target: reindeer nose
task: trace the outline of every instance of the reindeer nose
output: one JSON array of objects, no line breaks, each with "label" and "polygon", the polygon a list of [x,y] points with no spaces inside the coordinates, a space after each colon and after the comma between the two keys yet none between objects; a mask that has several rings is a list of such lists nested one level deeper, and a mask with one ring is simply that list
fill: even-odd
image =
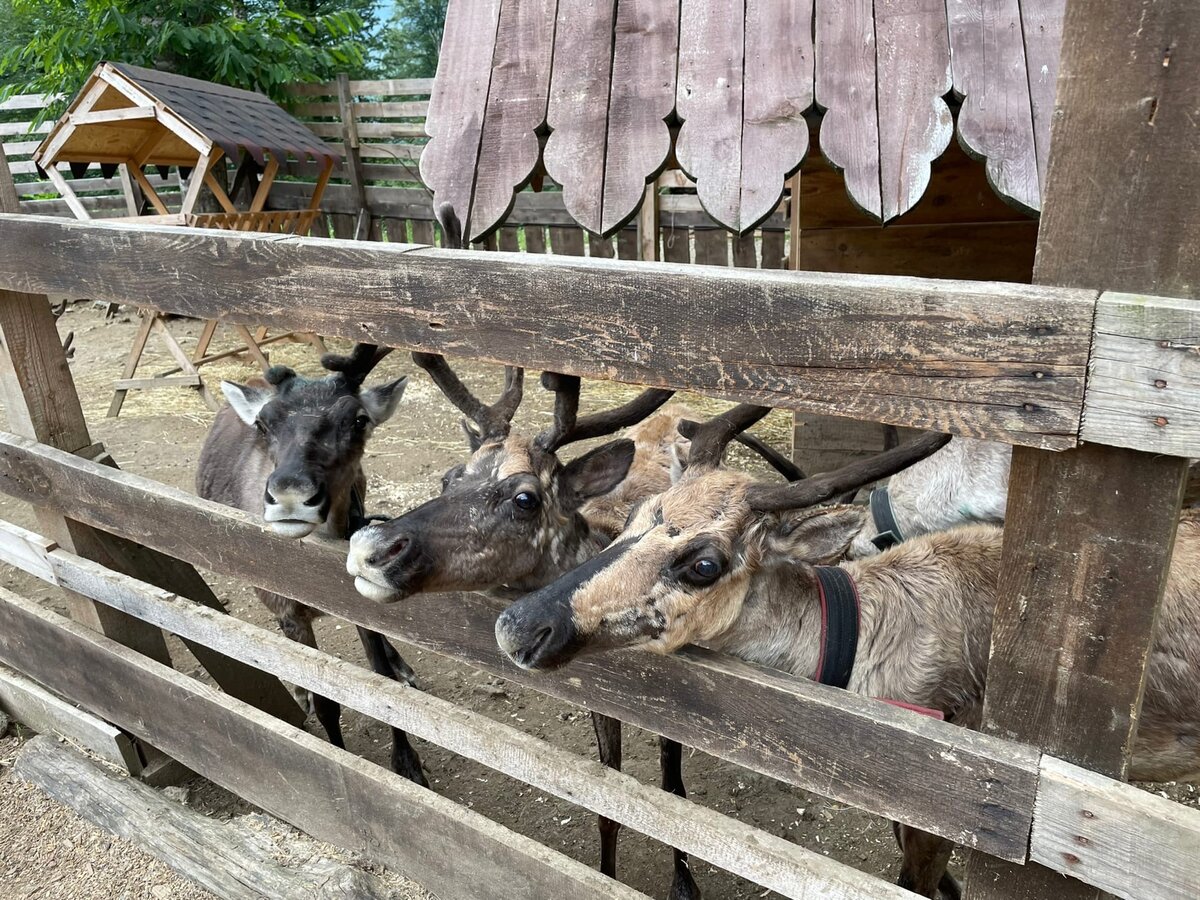
[{"label": "reindeer nose", "polygon": [[[496,621],[495,634],[499,647],[516,665],[528,670],[552,668],[565,662],[578,650],[580,639],[569,613],[559,603],[554,603],[552,612],[533,595],[528,596],[504,611]],[[535,597],[533,604],[525,603],[528,597]]]},{"label": "reindeer nose", "polygon": [[327,501],[328,493],[326,485],[311,478],[283,477],[274,477],[269,480],[264,491],[264,501],[270,506],[286,505],[293,510],[301,506],[313,508],[322,506]]},{"label": "reindeer nose", "polygon": [[407,554],[413,542],[408,534],[402,534],[392,539],[390,543],[374,551],[366,560],[367,564],[373,567],[381,567]]},{"label": "reindeer nose", "polygon": [[304,502],[305,505],[310,507],[319,506],[323,503],[327,495],[327,490],[325,484],[319,484],[314,492]]}]

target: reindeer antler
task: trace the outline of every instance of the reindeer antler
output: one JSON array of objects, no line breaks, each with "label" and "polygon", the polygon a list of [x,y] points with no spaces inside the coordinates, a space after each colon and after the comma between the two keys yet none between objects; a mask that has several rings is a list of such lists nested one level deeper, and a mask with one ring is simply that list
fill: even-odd
[{"label": "reindeer antler", "polygon": [[445,396],[471,421],[478,427],[482,438],[503,438],[509,433],[512,419],[522,401],[524,369],[517,367],[505,367],[505,387],[499,400],[491,406],[486,406],[474,396],[453,371],[443,356],[436,354],[414,352],[412,356],[414,363],[426,371]]},{"label": "reindeer antler", "polygon": [[542,377],[542,386],[556,393],[554,424],[534,440],[542,448],[553,452],[566,444],[609,435],[642,421],[662,406],[674,395],[674,390],[648,389],[624,405],[577,419],[581,383],[579,377],[544,371]]},{"label": "reindeer antler", "polygon": [[[762,456],[767,463],[790,482],[800,481],[806,477],[801,469],[785,456],[756,437],[744,432],[735,435],[734,439],[752,451]],[[677,429],[684,438],[692,439],[701,423],[689,420],[682,420]]]},{"label": "reindeer antler", "polygon": [[785,485],[756,483],[750,486],[746,499],[752,509],[765,512],[799,509],[818,504],[851,490],[895,474],[937,451],[951,439],[949,435],[934,432],[923,435],[915,440],[871,457],[851,463],[838,469]]},{"label": "reindeer antler", "polygon": [[691,446],[688,456],[689,468],[700,466],[715,468],[720,466],[724,452],[729,442],[746,429],[763,418],[770,412],[770,408],[751,404],[741,404],[691,429]]},{"label": "reindeer antler", "polygon": [[366,377],[382,359],[392,352],[392,348],[381,348],[374,344],[357,343],[349,355],[326,353],[320,359],[321,365],[327,370],[341,374],[349,386],[355,389],[361,386]]}]

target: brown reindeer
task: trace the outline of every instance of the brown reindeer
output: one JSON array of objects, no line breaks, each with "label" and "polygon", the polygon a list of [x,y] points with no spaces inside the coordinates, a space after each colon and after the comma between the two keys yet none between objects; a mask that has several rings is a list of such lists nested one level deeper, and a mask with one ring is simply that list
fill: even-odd
[{"label": "brown reindeer", "polygon": [[[472,456],[446,473],[441,495],[393,520],[363,529],[352,537],[347,566],[361,594],[381,602],[394,602],[422,592],[461,590],[489,591],[507,600],[548,583],[600,552],[619,532],[636,502],[667,489],[676,455],[687,446],[677,431],[683,410],[657,412],[673,392],[650,389],[620,408],[578,418],[580,379],[571,376],[543,373],[543,385],[556,393],[554,424],[535,437],[513,431],[510,423],[522,399],[523,371],[507,368],[504,392],[496,403],[486,407],[466,388],[441,356],[414,354],[415,360],[462,413]],[[602,763],[620,770],[622,759],[620,721],[592,713]],[[682,791],[680,745],[664,741],[661,748],[664,789]],[[618,823],[601,817],[601,871],[615,878]],[[564,464],[557,453],[570,443],[609,435],[628,427],[627,437],[610,441]],[[677,854],[672,897],[699,897],[684,854]]]},{"label": "brown reindeer", "polygon": [[[275,533],[296,539],[314,532],[344,540],[362,517],[366,483],[361,464],[364,447],[374,428],[392,416],[404,392],[407,377],[361,390],[366,376],[388,351],[360,343],[349,357],[326,354],[321,362],[332,374],[320,379],[304,378],[288,367],[276,366],[250,384],[221,383],[229,405],[219,412],[202,448],[197,475],[197,493],[206,499],[261,515]],[[256,588],[260,600],[277,618],[285,636],[315,648],[313,620],[322,613],[291,599]],[[379,674],[413,682],[413,672],[383,636],[360,628],[359,634],[373,669]],[[403,732],[393,729],[391,769],[427,787],[418,756]],[[302,706],[309,704],[334,745],[344,747],[340,724],[340,706],[329,699],[299,691]]]},{"label": "brown reindeer", "polygon": [[[531,670],[561,665],[586,648],[640,645],[664,653],[697,640],[755,662],[810,678],[823,676],[830,649],[825,585],[841,580],[857,589],[859,615],[856,648],[842,685],[855,692],[938,710],[965,727],[977,727],[981,713],[1002,542],[1001,528],[979,524],[917,537],[865,560],[842,561],[867,514],[860,506],[809,508],[851,487],[877,479],[939,446],[933,436],[843,469],[783,488],[754,483],[745,476],[715,468],[727,434],[716,428],[694,436],[689,470],[677,485],[639,510],[613,547],[592,563],[512,605],[497,621],[497,641],[515,663]],[[1151,656],[1130,777],[1155,781],[1200,779],[1200,513],[1188,510],[1182,516]],[[899,829],[904,859],[899,884],[931,898],[940,888],[954,897],[958,888],[945,869],[952,847],[949,841],[908,828]],[[722,423],[736,428],[744,411]]]}]

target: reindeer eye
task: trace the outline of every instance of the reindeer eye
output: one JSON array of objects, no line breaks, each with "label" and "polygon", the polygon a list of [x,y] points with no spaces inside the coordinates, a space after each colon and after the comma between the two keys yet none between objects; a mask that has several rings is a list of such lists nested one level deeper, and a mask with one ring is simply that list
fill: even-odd
[{"label": "reindeer eye", "polygon": [[710,582],[716,579],[721,573],[721,566],[718,561],[708,557],[701,557],[693,562],[690,569],[695,581],[706,582]]},{"label": "reindeer eye", "polygon": [[371,424],[371,420],[367,415],[360,415],[355,418],[354,426],[357,431],[365,431],[367,427]]},{"label": "reindeer eye", "polygon": [[531,511],[538,508],[540,504],[540,499],[535,493],[528,491],[522,491],[515,495],[512,502],[520,509],[527,511]]}]

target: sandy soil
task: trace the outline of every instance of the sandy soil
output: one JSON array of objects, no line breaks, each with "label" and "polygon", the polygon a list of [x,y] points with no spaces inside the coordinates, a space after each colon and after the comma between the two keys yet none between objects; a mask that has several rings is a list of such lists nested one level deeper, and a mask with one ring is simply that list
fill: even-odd
[{"label": "sandy soil", "polygon": [[[188,388],[131,394],[119,419],[105,419],[113,379],[118,375],[137,321],[127,313],[110,323],[87,304],[77,304],[59,322],[60,331],[74,330],[77,350],[72,365],[95,440],[103,441],[123,468],[191,491],[198,450],[212,415]],[[876,818],[696,752],[685,759],[684,775],[691,799],[865,871],[891,878],[899,862],[888,824]],[[396,514],[438,492],[442,471],[463,458],[466,451],[456,413],[403,353],[386,359],[379,376],[416,371],[395,420],[378,429],[368,450],[369,511]],[[599,858],[593,815],[431,745],[416,740],[434,790],[590,865]],[[590,721],[585,712],[428,652],[400,647],[428,691],[585,756],[595,753]],[[621,839],[619,863],[621,880],[653,896],[665,896],[671,872],[669,849],[627,829]],[[349,710],[344,716],[349,750],[386,764],[388,729]],[[658,745],[653,735],[628,726],[625,739],[626,771],[647,783],[658,783]],[[695,860],[696,878],[708,899],[764,897],[763,889]],[[275,625],[249,589],[227,578],[205,573],[233,614],[269,628]],[[318,623],[318,642],[324,650],[362,663],[354,628],[327,617]],[[551,398],[531,378],[517,424],[539,429],[551,417]],[[501,386],[498,367],[463,363],[457,367],[467,383],[487,398]],[[308,346],[284,343],[272,348],[272,359],[312,373],[319,366]],[[56,603],[51,590],[17,572],[2,570],[0,583]],[[624,401],[634,393],[621,387],[585,385],[583,405]],[[213,788],[192,788],[193,797],[205,798],[206,811],[226,814],[234,800]],[[236,362],[203,370],[214,390],[220,377],[247,378],[255,371]],[[759,433],[779,446],[787,432],[786,417],[776,413],[762,424]],[[31,526],[29,509],[0,496],[0,516]],[[147,374],[170,367],[169,359],[152,338],[153,357],[143,370]],[[195,673],[196,662],[177,644],[173,648],[179,669]],[[173,322],[172,329],[185,338],[198,334],[195,322]],[[1195,803],[1195,790],[1184,788],[1174,794]],[[95,869],[107,864],[107,855],[88,861]],[[734,456],[734,464],[753,465],[745,456]]]}]

